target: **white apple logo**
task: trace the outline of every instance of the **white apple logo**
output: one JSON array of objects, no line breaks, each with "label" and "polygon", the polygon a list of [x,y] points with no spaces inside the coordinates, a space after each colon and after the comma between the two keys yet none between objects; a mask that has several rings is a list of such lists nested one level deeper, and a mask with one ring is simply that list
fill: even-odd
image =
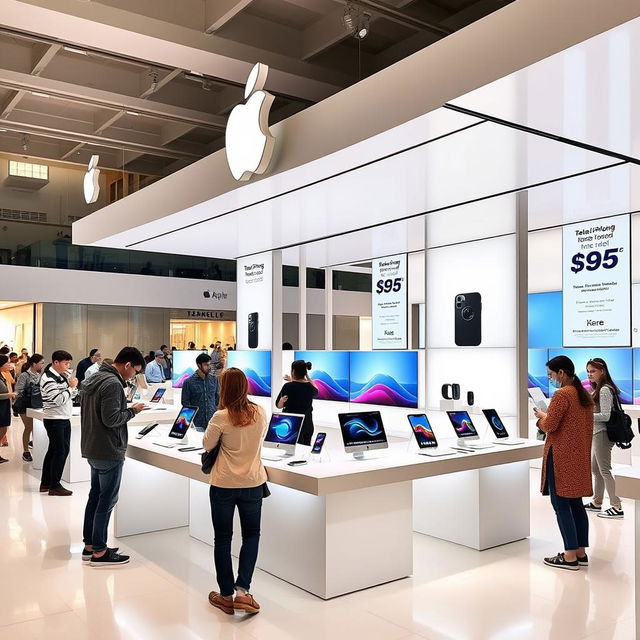
[{"label": "white apple logo", "polygon": [[269,111],[274,100],[274,96],[262,90],[266,81],[268,70],[268,66],[258,62],[252,69],[248,77],[244,93],[245,103],[237,105],[232,111],[228,119],[225,136],[226,153],[229,166],[232,174],[237,181],[244,181],[249,180],[254,173],[261,174],[265,172],[271,159],[276,139],[269,133],[268,122]]},{"label": "white apple logo", "polygon": [[95,203],[99,195],[100,188],[99,185],[99,175],[100,171],[97,167],[99,159],[99,155],[92,155],[91,159],[88,165],[88,169],[84,177],[84,184],[83,182],[85,200],[87,204]]}]

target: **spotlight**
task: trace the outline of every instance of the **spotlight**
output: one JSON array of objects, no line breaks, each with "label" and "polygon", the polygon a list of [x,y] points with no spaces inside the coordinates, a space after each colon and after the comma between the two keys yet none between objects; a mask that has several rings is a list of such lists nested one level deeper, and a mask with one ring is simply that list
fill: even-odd
[{"label": "spotlight", "polygon": [[362,40],[368,36],[370,29],[370,15],[365,13],[362,17],[359,23],[356,31],[354,35],[357,39]]},{"label": "spotlight", "polygon": [[203,290],[203,297],[208,299],[209,298],[211,297],[211,294],[209,290],[205,290],[204,292]]}]

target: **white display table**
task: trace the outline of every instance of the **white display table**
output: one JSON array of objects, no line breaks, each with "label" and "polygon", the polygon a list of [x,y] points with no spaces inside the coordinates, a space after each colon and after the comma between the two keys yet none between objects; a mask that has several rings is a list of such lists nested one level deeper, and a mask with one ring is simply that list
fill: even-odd
[{"label": "white display table", "polygon": [[635,502],[634,508],[635,514],[635,608],[636,638],[640,638],[640,466],[633,466],[615,471],[616,489],[617,494],[622,498],[632,498]]},{"label": "white display table", "polygon": [[[414,501],[413,481],[450,474],[452,484],[465,485],[469,474],[488,472],[490,478],[497,467],[511,468],[510,478],[526,475],[526,483],[516,482],[515,487],[527,512],[515,529],[511,526],[496,544],[511,542],[529,536],[529,516],[528,461],[542,455],[542,443],[531,441],[516,447],[497,446],[491,449],[444,458],[428,458],[408,452],[406,442],[391,445],[390,450],[370,453],[371,459],[356,461],[335,446],[339,433],[333,429],[326,439],[331,461],[290,467],[284,462],[264,461],[272,493],[263,506],[261,544],[258,567],[325,599],[411,575],[413,570],[412,549],[413,511],[422,511],[423,532],[431,534],[429,522],[436,524],[441,517],[431,504],[421,504],[420,499],[428,500],[428,485],[417,485]],[[152,442],[167,432],[159,427],[150,435],[138,441],[131,432],[118,505],[115,514],[115,532],[117,537],[188,525],[191,535],[211,544],[212,536],[208,498],[208,478],[200,471],[200,454],[159,447]],[[457,511],[451,521],[451,528],[474,527],[479,531],[502,510],[506,487],[486,486],[494,491],[489,505],[472,486],[459,486],[459,491],[477,506],[470,512]],[[447,490],[445,494],[452,506],[459,505],[457,492]],[[202,435],[190,431],[189,445],[197,445]],[[509,520],[520,518],[523,508],[509,514]],[[444,531],[439,530],[433,534],[449,539]]]},{"label": "white display table", "polygon": [[[71,437],[70,452],[66,462],[62,477],[65,482],[70,483],[90,481],[90,468],[82,457],[80,447],[80,408],[74,408],[71,423]],[[41,469],[48,446],[49,440],[43,423],[44,415],[42,409],[27,409],[27,415],[33,418],[33,468],[37,470]],[[172,423],[177,415],[179,407],[167,404],[165,409],[157,410],[144,410],[129,422],[129,425],[137,427],[137,431],[149,422]]]}]

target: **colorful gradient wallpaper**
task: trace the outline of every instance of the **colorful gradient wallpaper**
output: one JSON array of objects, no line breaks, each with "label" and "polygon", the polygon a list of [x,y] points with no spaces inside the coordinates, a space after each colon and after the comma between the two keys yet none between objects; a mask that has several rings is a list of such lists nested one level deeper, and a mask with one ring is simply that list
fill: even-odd
[{"label": "colorful gradient wallpaper", "polygon": [[546,397],[549,397],[549,384],[546,363],[549,359],[549,353],[548,349],[529,349],[528,350],[528,388],[539,387]]},{"label": "colorful gradient wallpaper", "polygon": [[528,345],[529,349],[538,348],[544,349],[563,345],[562,326],[563,319],[562,312],[562,292],[558,291],[528,294]]},{"label": "colorful gradient wallpaper", "polygon": [[182,388],[185,380],[195,373],[197,367],[195,362],[196,358],[203,351],[195,350],[174,350],[172,353],[173,360],[172,383],[172,388]]},{"label": "colorful gradient wallpaper", "polygon": [[364,412],[355,414],[339,414],[339,418],[344,445],[347,448],[353,446],[387,443],[386,435],[382,424],[382,420],[379,412]]},{"label": "colorful gradient wallpaper", "polygon": [[241,369],[247,377],[249,385],[249,395],[270,397],[271,393],[271,351],[259,351],[255,350],[247,351],[236,351],[232,350],[227,352],[227,367],[233,367]]},{"label": "colorful gradient wallpaper", "polygon": [[303,417],[279,414],[272,414],[272,416],[265,439],[266,442],[284,444],[295,445],[303,422]]},{"label": "colorful gradient wallpaper", "polygon": [[[615,383],[620,389],[620,400],[622,404],[631,404],[633,396],[632,350],[627,348],[569,348],[565,349],[549,349],[549,360],[561,354],[569,357],[573,362],[576,368],[576,372],[586,389],[591,389],[587,379],[586,366],[588,360],[596,357],[604,359],[607,364],[610,373]],[[550,389],[551,393],[555,391],[554,387]]]},{"label": "colorful gradient wallpaper", "polygon": [[478,435],[474,425],[467,411],[448,411],[447,414],[455,430],[458,437],[470,437]]},{"label": "colorful gradient wallpaper", "polygon": [[418,354],[414,351],[359,351],[350,353],[350,402],[359,403],[414,408],[418,407]]},{"label": "colorful gradient wallpaper", "polygon": [[349,367],[350,353],[346,351],[295,351],[294,360],[304,360],[312,363],[312,368],[309,372],[309,376],[318,385],[318,400],[349,402]]},{"label": "colorful gradient wallpaper", "polygon": [[635,348],[631,351],[633,351],[633,361],[634,381],[633,385],[634,393],[634,398],[633,403],[640,405],[640,349]]},{"label": "colorful gradient wallpaper", "polygon": [[434,432],[426,416],[422,415],[423,416],[408,416],[409,421],[416,438],[416,440],[420,448],[432,446],[437,444]]}]

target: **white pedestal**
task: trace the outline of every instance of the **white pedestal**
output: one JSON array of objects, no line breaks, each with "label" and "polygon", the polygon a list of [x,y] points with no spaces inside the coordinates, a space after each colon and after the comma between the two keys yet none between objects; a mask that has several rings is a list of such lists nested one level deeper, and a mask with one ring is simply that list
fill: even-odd
[{"label": "white pedestal", "polygon": [[118,503],[114,512],[114,531],[116,537],[132,535],[185,526],[189,525],[189,479],[184,477],[129,458],[125,461]]},{"label": "white pedestal", "polygon": [[525,461],[421,479],[414,481],[413,512],[413,526],[415,531],[479,550],[483,550],[526,538],[530,533],[529,462]]},{"label": "white pedestal", "polygon": [[[190,479],[189,484],[189,535],[211,546],[213,545],[213,529],[212,525],[209,492],[210,484]],[[234,527],[234,532],[240,532],[237,523]]]}]

